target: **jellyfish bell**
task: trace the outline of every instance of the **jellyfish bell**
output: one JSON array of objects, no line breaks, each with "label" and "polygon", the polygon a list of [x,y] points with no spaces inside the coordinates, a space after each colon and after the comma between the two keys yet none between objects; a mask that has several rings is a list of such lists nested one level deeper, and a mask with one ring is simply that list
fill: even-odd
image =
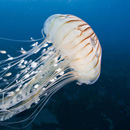
[{"label": "jellyfish bell", "polygon": [[49,40],[54,42],[58,49],[59,47],[61,54],[61,55],[66,56],[71,61],[69,64],[70,67],[74,68],[75,73],[73,73],[77,76],[78,74],[78,78],[77,80],[81,83],[91,84],[95,82],[98,78],[100,74],[101,62],[101,47],[98,39],[96,35],[92,29],[86,22],[79,18],[75,16],[71,15],[64,15],[56,14],[51,16],[46,20],[46,21],[44,25],[44,31]]},{"label": "jellyfish bell", "polygon": [[[9,79],[6,79],[7,84],[4,82],[0,84],[1,89],[0,94],[1,94],[0,107],[0,121],[2,121],[2,124],[5,125],[5,120],[9,119],[15,115],[22,112],[38,103],[37,106],[43,108],[51,96],[62,87],[66,84],[74,80],[78,80],[79,84],[85,83],[86,84],[91,84],[95,83],[98,78],[100,74],[101,62],[101,48],[100,43],[96,35],[90,26],[84,21],[76,16],[70,15],[54,14],[47,19],[42,30],[46,36],[44,40],[40,43],[35,42],[32,46],[33,48],[20,55],[16,57],[12,57],[8,54],[9,58],[0,62],[1,69],[0,74],[1,74],[0,79],[4,79],[4,75],[11,74],[11,69],[13,68],[17,69],[17,74],[13,77]],[[36,109],[25,121],[30,119],[34,119],[41,109],[40,110]],[[29,59],[32,56],[38,54],[37,58],[33,60]],[[6,121],[6,125],[12,124],[12,122],[7,124]],[[16,122],[19,123],[24,120]]]}]

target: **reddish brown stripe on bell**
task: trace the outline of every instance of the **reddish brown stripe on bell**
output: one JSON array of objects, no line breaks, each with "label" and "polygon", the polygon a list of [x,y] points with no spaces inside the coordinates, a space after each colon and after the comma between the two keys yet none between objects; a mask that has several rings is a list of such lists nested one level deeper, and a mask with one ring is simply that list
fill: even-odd
[{"label": "reddish brown stripe on bell", "polygon": [[76,22],[79,21],[83,21],[81,20],[71,20],[64,23]]},{"label": "reddish brown stripe on bell", "polygon": [[89,29],[91,29],[91,27],[87,27],[87,28],[83,30],[84,32],[88,30]]},{"label": "reddish brown stripe on bell", "polygon": [[86,48],[89,44],[90,46],[90,43],[87,43],[82,49]]},{"label": "reddish brown stripe on bell", "polygon": [[84,57],[86,57],[92,53],[93,51],[93,47],[90,52]]},{"label": "reddish brown stripe on bell", "polygon": [[91,37],[94,33],[93,31],[93,33],[83,39],[80,43],[81,43]]},{"label": "reddish brown stripe on bell", "polygon": [[79,24],[78,28],[89,24],[85,23],[80,25]]},{"label": "reddish brown stripe on bell", "polygon": [[99,57],[97,61],[97,62],[93,68],[94,68],[98,65],[99,61]]},{"label": "reddish brown stripe on bell", "polygon": [[96,56],[95,54],[94,56],[88,64],[92,62]]}]

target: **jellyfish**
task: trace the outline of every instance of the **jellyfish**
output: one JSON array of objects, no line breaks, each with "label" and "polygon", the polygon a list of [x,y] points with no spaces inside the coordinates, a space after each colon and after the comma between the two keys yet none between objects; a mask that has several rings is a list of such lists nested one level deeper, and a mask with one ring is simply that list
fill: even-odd
[{"label": "jellyfish", "polygon": [[[8,54],[6,51],[2,50],[1,52],[6,52],[8,58],[0,61],[0,99],[0,121],[3,122],[28,109],[36,105],[40,106],[43,108],[52,95],[68,83],[73,81],[77,81],[79,85],[83,84],[83,83],[87,85],[95,83],[99,77],[101,69],[101,59],[102,51],[100,43],[96,35],[90,25],[81,19],[73,15],[54,14],[47,19],[44,24],[42,31],[45,35],[44,41],[43,39],[41,43],[39,43],[33,39],[33,44],[31,45],[32,49],[26,50],[21,47],[21,55],[14,57]],[[27,119],[31,119],[37,116],[40,110],[36,110],[35,112],[30,115]],[[16,75],[12,75],[15,69]],[[35,56],[36,55],[35,59],[30,59]]]}]

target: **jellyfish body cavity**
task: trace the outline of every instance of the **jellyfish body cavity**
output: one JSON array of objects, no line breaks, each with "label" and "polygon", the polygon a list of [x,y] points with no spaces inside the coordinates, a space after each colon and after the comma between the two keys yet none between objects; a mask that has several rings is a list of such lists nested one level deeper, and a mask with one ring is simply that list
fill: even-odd
[{"label": "jellyfish body cavity", "polygon": [[[86,84],[91,84],[95,82],[98,78],[100,74],[101,64],[101,48],[100,43],[96,35],[90,26],[84,21],[76,16],[70,15],[55,14],[51,16],[45,21],[43,29],[46,36],[44,40],[40,43],[37,42],[32,45],[33,48],[27,51],[22,48],[22,55],[15,57],[11,57],[8,53],[7,55],[12,59],[7,59],[0,62],[0,80],[3,80],[5,76],[7,77],[6,82],[2,81],[0,84],[0,92],[1,96],[0,105],[0,120],[4,121],[21,112],[31,107],[35,104],[39,104],[43,107],[51,96],[63,86],[71,81],[78,80],[79,84],[85,83]],[[12,68],[17,69],[17,74],[12,77],[11,72]],[[37,54],[36,58],[32,60],[30,57]],[[31,119],[32,115],[27,118],[27,119]]]}]

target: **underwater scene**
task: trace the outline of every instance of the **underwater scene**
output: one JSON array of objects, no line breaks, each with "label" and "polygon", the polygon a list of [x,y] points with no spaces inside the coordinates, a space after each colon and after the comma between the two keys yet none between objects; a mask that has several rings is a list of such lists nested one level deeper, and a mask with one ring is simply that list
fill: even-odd
[{"label": "underwater scene", "polygon": [[0,130],[84,130],[130,130],[130,0],[45,0],[0,0]]}]

